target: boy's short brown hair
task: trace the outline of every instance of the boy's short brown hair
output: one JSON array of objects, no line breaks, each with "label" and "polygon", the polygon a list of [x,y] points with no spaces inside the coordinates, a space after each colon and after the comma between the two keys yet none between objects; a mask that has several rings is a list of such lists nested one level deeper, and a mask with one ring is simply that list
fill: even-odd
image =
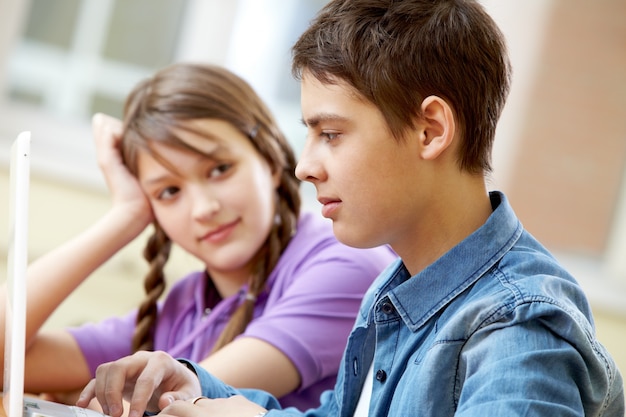
[{"label": "boy's short brown hair", "polygon": [[331,0],[294,45],[292,71],[299,80],[305,70],[324,83],[334,83],[338,79],[345,81],[360,94],[379,108],[396,138],[400,139],[407,128],[412,127],[417,117],[421,116],[420,105],[425,98],[431,95],[439,96],[452,106],[461,139],[459,160],[460,168],[477,174],[491,171],[491,151],[497,123],[508,95],[511,71],[503,35],[495,23],[478,2],[467,0]]}]

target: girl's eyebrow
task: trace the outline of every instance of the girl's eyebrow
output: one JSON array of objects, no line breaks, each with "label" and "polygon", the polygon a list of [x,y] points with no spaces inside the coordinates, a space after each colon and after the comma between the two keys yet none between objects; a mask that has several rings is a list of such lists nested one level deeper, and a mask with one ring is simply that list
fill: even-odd
[{"label": "girl's eyebrow", "polygon": [[321,123],[330,121],[335,122],[346,122],[349,120],[345,117],[341,116],[334,113],[318,113],[306,119],[301,118],[301,122],[304,126],[311,127],[315,127]]},{"label": "girl's eyebrow", "polygon": [[141,183],[147,186],[155,185],[163,182],[168,180],[168,175],[163,175],[161,176],[160,176],[143,180]]}]

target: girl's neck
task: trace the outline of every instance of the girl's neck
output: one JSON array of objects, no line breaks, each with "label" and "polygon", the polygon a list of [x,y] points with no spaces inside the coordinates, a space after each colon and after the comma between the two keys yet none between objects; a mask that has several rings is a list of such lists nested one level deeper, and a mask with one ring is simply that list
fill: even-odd
[{"label": "girl's neck", "polygon": [[213,284],[218,294],[223,298],[227,298],[238,293],[242,286],[249,282],[250,272],[246,269],[242,269],[238,271],[219,271],[207,270],[206,272]]},{"label": "girl's neck", "polygon": [[217,289],[212,279],[209,274],[205,270],[205,276],[206,282],[204,300],[205,298],[205,309],[212,310],[223,298]]}]

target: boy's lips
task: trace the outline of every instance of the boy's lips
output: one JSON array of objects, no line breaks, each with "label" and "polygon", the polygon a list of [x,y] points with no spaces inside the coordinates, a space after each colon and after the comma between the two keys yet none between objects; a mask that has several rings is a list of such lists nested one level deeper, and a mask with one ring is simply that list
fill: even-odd
[{"label": "boy's lips", "polygon": [[317,200],[322,204],[322,208],[321,210],[324,217],[330,218],[332,214],[339,206],[342,202],[338,199],[321,197]]}]

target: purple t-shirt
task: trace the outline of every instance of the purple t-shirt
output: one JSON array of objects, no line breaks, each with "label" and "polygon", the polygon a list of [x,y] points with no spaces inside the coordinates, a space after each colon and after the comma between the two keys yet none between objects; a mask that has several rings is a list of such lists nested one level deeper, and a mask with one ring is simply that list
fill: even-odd
[{"label": "purple t-shirt", "polygon": [[[268,280],[269,291],[259,294],[253,319],[242,336],[259,338],[273,345],[289,357],[301,375],[301,387],[280,399],[283,406],[294,406],[302,410],[318,406],[321,392],[333,388],[342,355],[364,293],[375,278],[397,256],[387,247],[360,249],[350,248],[338,242],[333,235],[331,222],[307,212],[301,216],[296,234],[286,249]],[[181,357],[200,362],[207,356],[229,318],[228,313],[244,293],[244,289],[238,294],[222,300],[209,312],[205,307],[206,276],[203,270],[190,274],[175,283],[161,306],[155,334],[154,349],[165,351],[175,357]],[[98,364],[118,359],[131,353],[131,340],[135,325],[136,310],[125,316],[110,318],[96,324],[89,323],[69,330],[78,343],[94,376]]]}]

